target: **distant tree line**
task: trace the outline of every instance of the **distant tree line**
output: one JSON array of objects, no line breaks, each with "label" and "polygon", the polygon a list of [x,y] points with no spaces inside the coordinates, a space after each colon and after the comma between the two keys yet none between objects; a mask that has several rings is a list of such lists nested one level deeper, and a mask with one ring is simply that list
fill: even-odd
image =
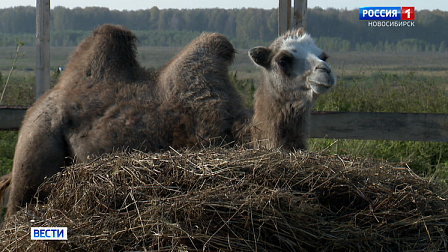
[{"label": "distant tree line", "polygon": [[[250,8],[236,9],[159,9],[155,7],[146,10],[130,11],[109,10],[108,8],[94,7],[70,9],[58,6],[51,10],[51,45],[56,46],[75,46],[94,29],[105,23],[121,24],[136,32],[142,45],[161,46],[183,46],[204,31],[219,32],[229,37],[236,47],[243,48],[266,44],[277,37],[277,27],[278,13],[276,8],[271,10]],[[429,52],[446,51],[446,41],[448,37],[448,12],[436,10],[432,11],[424,10],[416,12],[415,27],[368,27],[367,22],[358,20],[358,10],[350,10],[324,9],[316,7],[308,10],[308,30],[324,50],[331,51],[350,51],[354,50],[367,51],[424,51]],[[29,6],[0,9],[0,46],[13,45],[17,36],[28,45],[33,44],[35,37],[35,8]]]}]

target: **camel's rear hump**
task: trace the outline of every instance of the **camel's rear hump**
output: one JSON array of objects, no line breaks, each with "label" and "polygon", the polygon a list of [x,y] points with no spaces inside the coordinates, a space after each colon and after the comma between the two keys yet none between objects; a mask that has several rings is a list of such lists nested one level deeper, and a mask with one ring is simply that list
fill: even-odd
[{"label": "camel's rear hump", "polygon": [[92,35],[82,41],[70,57],[70,60],[61,78],[60,82],[63,86],[74,87],[81,85],[90,87],[99,82],[103,83],[124,81],[123,82],[134,81],[142,76],[142,69],[136,58],[137,52],[137,48],[136,44],[137,40],[136,36],[129,30],[121,26],[113,25],[105,25],[93,31]]}]

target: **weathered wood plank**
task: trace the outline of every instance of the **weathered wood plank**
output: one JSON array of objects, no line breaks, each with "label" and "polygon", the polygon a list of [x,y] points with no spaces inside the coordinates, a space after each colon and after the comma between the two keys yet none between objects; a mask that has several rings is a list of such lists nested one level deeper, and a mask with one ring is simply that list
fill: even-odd
[{"label": "weathered wood plank", "polygon": [[289,30],[291,29],[291,0],[279,0],[278,21],[278,34],[279,36],[285,33]]},{"label": "weathered wood plank", "polygon": [[294,28],[298,28],[303,27],[306,31],[307,27],[307,0],[294,0]]},{"label": "weathered wood plank", "polygon": [[317,112],[312,114],[311,133],[311,137],[316,138],[356,139],[375,140],[419,141],[444,142],[448,142],[448,114],[384,113],[346,112]]},{"label": "weathered wood plank", "polygon": [[0,106],[0,130],[17,130],[19,129],[24,118],[27,110],[27,107],[21,106]]},{"label": "weathered wood plank", "polygon": [[[311,130],[310,134],[312,138],[349,139],[378,140],[419,141],[444,142],[448,142],[448,114],[429,114],[407,113],[377,113],[355,112],[313,112],[311,119]],[[0,130],[15,130],[19,129],[26,112],[26,107],[12,107],[0,106]]]},{"label": "weathered wood plank", "polygon": [[36,0],[36,100],[46,92],[50,89],[50,0]]}]

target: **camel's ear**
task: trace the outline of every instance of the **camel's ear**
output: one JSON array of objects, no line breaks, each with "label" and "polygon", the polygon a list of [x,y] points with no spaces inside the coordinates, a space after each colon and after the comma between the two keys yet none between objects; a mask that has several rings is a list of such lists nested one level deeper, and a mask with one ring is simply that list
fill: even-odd
[{"label": "camel's ear", "polygon": [[271,51],[269,48],[263,47],[259,46],[261,47],[255,47],[249,50],[249,56],[255,64],[256,64],[265,68],[267,68],[269,65]]}]

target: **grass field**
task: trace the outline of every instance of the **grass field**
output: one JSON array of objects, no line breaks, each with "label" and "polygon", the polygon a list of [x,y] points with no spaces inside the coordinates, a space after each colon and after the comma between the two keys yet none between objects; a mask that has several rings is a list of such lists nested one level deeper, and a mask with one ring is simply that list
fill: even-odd
[{"label": "grass field", "polygon": [[[338,76],[338,84],[328,95],[321,97],[314,110],[329,111],[399,112],[430,113],[448,113],[448,55],[435,53],[367,53],[363,52],[335,53],[330,53],[329,63]],[[396,162],[404,161],[415,171],[430,178],[448,182],[448,143],[386,141],[311,139],[310,144],[312,150],[338,154],[347,154],[357,156],[363,156]],[[11,81],[6,90],[4,104],[17,105],[31,105],[34,98],[34,82],[35,48],[25,46],[20,49],[24,55],[19,59]],[[247,50],[239,50],[231,70],[240,84],[250,107],[253,92],[248,84],[254,83],[256,88],[259,70],[253,65],[247,56]],[[180,48],[157,47],[139,47],[139,56],[142,66],[160,68],[182,49]],[[17,132],[0,132],[0,174],[6,173],[11,169],[15,143],[17,139]],[[2,75],[1,90],[11,67],[15,47],[0,47],[0,70]],[[51,49],[51,68],[55,69],[66,64],[74,47],[57,47]]]},{"label": "grass field", "polygon": [[[339,75],[351,75],[370,74],[380,72],[403,74],[413,71],[421,75],[446,77],[448,74],[448,54],[438,53],[386,53],[358,52],[354,51],[349,53],[341,52],[330,52],[328,61],[334,70]],[[146,46],[138,48],[139,58],[143,66],[159,68],[165,64],[183,48],[175,47],[149,47]],[[240,78],[255,78],[257,75],[256,68],[247,56],[247,49],[240,49],[236,55],[235,61],[231,68],[231,71],[240,71]],[[35,68],[35,47],[29,46],[23,46],[20,50],[23,55],[18,62],[16,72],[16,76],[28,75],[34,75],[34,72],[30,70]],[[51,70],[59,66],[63,66],[69,61],[69,56],[76,47],[51,47]],[[11,68],[11,64],[15,49],[14,47],[0,47],[0,70],[4,76],[7,71]]]}]

